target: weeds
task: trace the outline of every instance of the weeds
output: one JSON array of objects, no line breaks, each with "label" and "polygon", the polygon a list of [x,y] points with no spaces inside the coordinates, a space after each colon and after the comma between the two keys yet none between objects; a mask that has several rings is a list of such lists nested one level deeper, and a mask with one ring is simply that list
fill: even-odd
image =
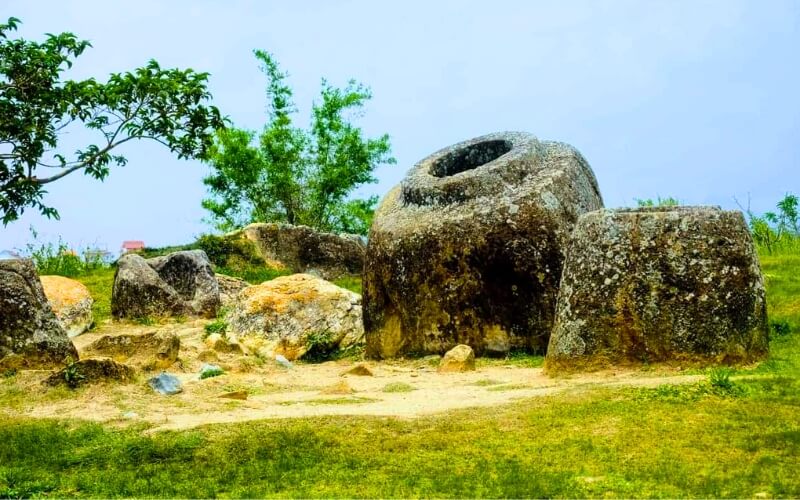
[{"label": "weeds", "polygon": [[382,392],[387,393],[405,393],[413,391],[417,389],[409,384],[402,382],[394,382],[387,385],[383,387]]},{"label": "weeds", "polygon": [[226,336],[228,324],[224,319],[217,318],[213,321],[209,323],[204,326],[204,332],[203,337],[204,339],[213,334],[219,334],[224,337]]},{"label": "weeds", "polygon": [[63,372],[64,379],[67,386],[72,389],[79,387],[85,379],[85,376],[80,372],[79,365],[77,365],[77,361],[70,357],[66,357],[66,366]]}]

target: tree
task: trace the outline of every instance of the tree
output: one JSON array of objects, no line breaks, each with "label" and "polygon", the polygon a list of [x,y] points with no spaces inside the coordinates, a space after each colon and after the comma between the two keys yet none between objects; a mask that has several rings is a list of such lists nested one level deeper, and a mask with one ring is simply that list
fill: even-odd
[{"label": "tree", "polygon": [[[214,131],[224,125],[218,109],[205,104],[212,97],[206,87],[208,74],[191,70],[163,69],[153,59],[144,67],[128,72],[111,75],[105,84],[92,79],[78,81],[62,80],[62,74],[91,44],[70,33],[48,34],[43,42],[9,38],[9,34],[17,29],[20,19],[10,18],[6,24],[0,24],[0,154],[0,208],[4,225],[19,218],[27,207],[35,207],[45,216],[58,218],[57,210],[44,204],[45,186],[78,171],[101,181],[108,176],[112,165],[124,166],[127,160],[115,149],[131,140],[148,139],[163,144],[180,158],[203,158],[213,143]],[[77,150],[69,157],[57,150],[59,138],[63,133],[80,126],[98,135],[99,141]]]},{"label": "tree", "polygon": [[367,234],[377,198],[347,199],[351,192],[360,185],[376,181],[373,172],[380,163],[394,164],[388,134],[375,138],[365,138],[360,128],[351,123],[350,118],[358,115],[372,95],[368,88],[352,80],[343,88],[335,88],[323,79],[320,100],[313,104],[310,130],[299,129],[293,125],[292,117],[297,111],[292,98],[293,92],[286,82],[288,75],[281,71],[273,55],[257,49],[255,53],[267,78],[268,120],[257,140],[255,131],[232,128],[219,132],[209,156],[209,163],[213,171],[203,182],[208,186],[211,197],[203,201],[203,206],[211,212],[213,222],[219,229],[228,230],[252,222],[286,222],[290,224],[303,224],[323,230]]}]

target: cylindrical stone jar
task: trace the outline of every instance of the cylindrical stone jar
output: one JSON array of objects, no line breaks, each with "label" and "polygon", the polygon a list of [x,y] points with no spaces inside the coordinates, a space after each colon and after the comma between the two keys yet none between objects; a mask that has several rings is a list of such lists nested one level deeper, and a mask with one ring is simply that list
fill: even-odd
[{"label": "cylindrical stone jar", "polygon": [[379,358],[444,352],[458,344],[469,344],[477,354],[503,354],[514,348],[544,354],[552,324],[566,241],[579,215],[602,207],[602,201],[594,174],[585,159],[571,145],[540,140],[528,133],[506,132],[483,136],[445,148],[420,161],[400,184],[387,194],[376,212],[369,236],[364,275],[364,320],[368,356]]},{"label": "cylindrical stone jar", "polygon": [[582,215],[572,236],[561,282],[556,322],[549,346],[546,364],[550,370],[592,369],[614,364],[665,362],[730,362],[749,361],[764,356],[769,348],[764,284],[752,238],[741,211],[724,211],[715,207],[651,207],[634,209],[600,210]]}]

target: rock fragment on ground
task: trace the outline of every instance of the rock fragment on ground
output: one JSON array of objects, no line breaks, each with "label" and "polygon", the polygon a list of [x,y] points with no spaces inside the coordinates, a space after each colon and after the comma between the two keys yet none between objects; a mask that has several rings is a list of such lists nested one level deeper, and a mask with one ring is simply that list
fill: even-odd
[{"label": "rock fragment on ground", "polygon": [[157,376],[153,377],[148,380],[148,385],[156,392],[163,395],[172,395],[180,393],[183,389],[180,381],[176,376],[163,371],[162,373]]},{"label": "rock fragment on ground", "polygon": [[448,351],[441,360],[437,371],[441,373],[462,372],[471,371],[475,370],[475,357],[473,349],[469,345],[460,344]]},{"label": "rock fragment on ground", "polygon": [[82,349],[83,354],[89,356],[105,356],[148,370],[164,369],[170,367],[177,361],[180,350],[180,338],[172,332],[156,331],[139,334],[106,335],[101,337]]},{"label": "rock fragment on ground", "polygon": [[94,301],[87,287],[78,281],[66,277],[45,275],[40,277],[44,292],[55,315],[66,331],[69,337],[74,337],[87,331],[93,324],[92,306]]},{"label": "rock fragment on ground", "polygon": [[348,375],[363,376],[372,376],[374,375],[372,371],[369,367],[362,363],[359,363],[342,373],[342,376]]},{"label": "rock fragment on ground", "polygon": [[129,383],[135,381],[136,371],[133,367],[120,363],[108,358],[89,358],[74,362],[54,373],[44,380],[44,384],[51,386],[66,385],[73,388],[85,385],[107,382]]},{"label": "rock fragment on ground", "polygon": [[233,391],[224,393],[217,396],[224,399],[243,400],[248,400],[248,392],[245,390],[239,390],[237,391]]}]

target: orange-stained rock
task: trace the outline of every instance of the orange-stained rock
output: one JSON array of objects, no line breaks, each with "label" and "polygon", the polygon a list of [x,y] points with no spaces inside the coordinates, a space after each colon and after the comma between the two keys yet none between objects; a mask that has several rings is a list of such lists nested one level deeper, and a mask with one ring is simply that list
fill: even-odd
[{"label": "orange-stained rock", "polygon": [[66,277],[45,275],[40,277],[45,294],[50,305],[57,318],[67,332],[69,337],[74,337],[83,333],[90,328],[93,322],[92,307],[94,301],[87,287],[78,281]]},{"label": "orange-stained rock", "polygon": [[363,341],[363,328],[361,320],[361,296],[315,276],[301,274],[280,277],[264,283],[246,288],[240,292],[227,317],[229,338],[234,342],[238,341],[250,350],[271,357],[279,353],[291,361],[305,356],[310,352],[316,356],[352,346]]}]

